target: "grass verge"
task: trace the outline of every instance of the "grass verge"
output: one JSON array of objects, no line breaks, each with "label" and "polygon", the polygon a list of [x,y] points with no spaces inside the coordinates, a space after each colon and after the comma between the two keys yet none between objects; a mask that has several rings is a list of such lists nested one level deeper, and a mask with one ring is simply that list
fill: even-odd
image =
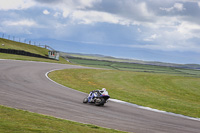
[{"label": "grass verge", "polygon": [[175,113],[182,114],[188,116],[200,118],[200,78],[188,77],[172,75],[166,74],[138,72],[125,71],[109,70],[101,70],[79,69],[64,70],[54,71],[49,74],[49,77],[53,80],[61,84],[77,90],[82,91],[87,93],[95,89],[100,89],[104,87],[107,88],[111,97],[132,103],[157,109]]},{"label": "grass verge", "polygon": [[16,109],[10,108],[3,106],[0,105],[0,132],[3,133],[30,133],[34,132],[43,133],[57,133],[55,132],[64,133],[86,133],[90,132],[101,133],[120,133],[121,131],[114,130],[112,129],[108,129],[88,124],[83,124],[66,120],[56,118],[48,116],[38,114]]}]

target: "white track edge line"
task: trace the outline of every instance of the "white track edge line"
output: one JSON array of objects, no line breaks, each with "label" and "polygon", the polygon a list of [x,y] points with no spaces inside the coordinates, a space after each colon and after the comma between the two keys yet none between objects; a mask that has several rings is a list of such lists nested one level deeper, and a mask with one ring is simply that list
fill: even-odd
[{"label": "white track edge line", "polygon": [[86,93],[73,89],[65,86],[56,82],[50,78],[48,76],[49,73],[57,70],[62,70],[60,69],[55,69],[48,71],[45,75],[47,79],[48,79],[54,83],[62,87],[69,89],[71,89],[80,93],[85,94],[86,94]]}]

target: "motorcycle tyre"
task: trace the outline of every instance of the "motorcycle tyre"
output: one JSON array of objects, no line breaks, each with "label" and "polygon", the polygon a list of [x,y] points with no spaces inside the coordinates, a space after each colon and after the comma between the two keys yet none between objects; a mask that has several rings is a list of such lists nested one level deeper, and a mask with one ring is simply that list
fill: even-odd
[{"label": "motorcycle tyre", "polygon": [[95,100],[95,105],[98,106],[103,106],[105,102],[105,99],[103,98],[99,98],[102,100],[100,102],[96,102]]},{"label": "motorcycle tyre", "polygon": [[88,102],[88,98],[87,97],[83,99],[83,103],[87,103]]}]

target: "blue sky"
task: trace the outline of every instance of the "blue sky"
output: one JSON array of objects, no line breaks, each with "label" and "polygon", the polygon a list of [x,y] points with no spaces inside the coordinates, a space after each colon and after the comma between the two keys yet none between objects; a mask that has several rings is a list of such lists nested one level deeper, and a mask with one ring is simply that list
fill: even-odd
[{"label": "blue sky", "polygon": [[123,58],[129,58],[150,61],[156,61],[176,63],[191,64],[195,63],[200,65],[200,0],[126,0],[5,0],[0,0],[0,33],[6,38],[10,35],[15,36],[16,41],[19,36],[21,41],[27,40],[31,40],[37,44],[46,44],[57,50],[67,52],[93,54],[99,54]]}]

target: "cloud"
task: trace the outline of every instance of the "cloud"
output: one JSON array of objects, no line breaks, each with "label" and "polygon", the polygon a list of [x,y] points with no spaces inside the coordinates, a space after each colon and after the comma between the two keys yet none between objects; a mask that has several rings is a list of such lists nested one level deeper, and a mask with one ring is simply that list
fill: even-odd
[{"label": "cloud", "polygon": [[86,0],[88,1],[84,0],[79,0],[75,3],[78,3],[80,5],[76,7],[80,9],[83,9],[87,7],[88,8],[89,6],[89,8],[93,7],[93,5],[102,1],[103,0]]},{"label": "cloud", "polygon": [[142,32],[140,28],[137,28],[138,33],[139,32]]},{"label": "cloud", "polygon": [[[121,2],[121,0],[115,4],[116,7],[113,6],[112,9],[124,9],[124,12],[111,12],[107,11],[102,7],[104,3],[102,3],[106,1],[96,0],[91,0],[87,1],[81,0],[74,0],[76,1],[71,1],[60,3],[56,3],[58,4],[53,7],[55,8],[61,12],[63,17],[66,18],[71,19],[78,24],[92,24],[105,22],[106,23],[110,23],[124,25],[128,25],[126,26],[133,25],[139,25],[144,21],[153,21],[154,15],[151,11],[149,11],[146,3],[144,2],[138,2],[136,3],[130,0]],[[102,8],[100,10],[96,8],[100,8]],[[74,4],[77,3],[76,5]]]},{"label": "cloud", "polygon": [[83,10],[82,11],[88,8],[91,8],[96,4],[102,1],[100,0],[86,0],[88,1],[84,0],[65,0],[67,1],[63,0],[35,0],[36,1],[40,4],[42,4],[41,6],[47,7],[49,8],[53,8],[51,9],[56,10],[56,13],[53,15],[57,17],[61,17],[60,14],[62,14],[62,17],[65,18],[69,17],[69,15],[74,13],[75,12],[79,10]]},{"label": "cloud", "polygon": [[[48,6],[52,8],[58,8],[61,10],[68,9],[74,9],[72,10],[79,9],[84,9],[93,7],[93,5],[95,5],[97,3],[101,2],[101,0],[34,0],[41,4],[46,5],[44,6]],[[53,7],[52,6],[53,4]]]},{"label": "cloud", "polygon": [[[111,43],[115,40],[118,40],[125,44],[127,41],[130,45],[132,41],[135,45],[132,47],[139,47],[148,49],[165,50],[193,50],[198,49],[199,42],[197,41],[200,36],[200,2],[196,0],[166,0],[168,1],[155,0],[151,1],[147,0],[77,0],[5,0],[7,1],[0,0],[0,13],[1,21],[0,30],[15,27],[27,28],[31,32],[36,31],[40,28],[45,31],[43,36],[57,37],[58,35],[64,37],[69,37],[74,36],[70,40],[90,41],[95,42],[95,38],[99,43],[107,42]],[[94,36],[91,40],[84,32],[75,33],[81,28]],[[108,41],[110,37],[106,37],[112,33],[117,35]],[[118,35],[124,36],[124,40],[119,40],[121,38],[113,39]],[[112,30],[108,31],[108,28],[101,28],[105,25],[109,25]],[[99,36],[103,36],[98,40]]]},{"label": "cloud", "polygon": [[31,0],[0,0],[0,10],[20,10],[29,8],[35,5],[35,2]]},{"label": "cloud", "polygon": [[49,11],[45,9],[43,12],[43,14],[47,15],[51,13]]},{"label": "cloud", "polygon": [[[145,42],[139,41],[143,44],[139,44],[125,45],[132,48],[139,48],[152,50],[167,51],[178,51],[182,52],[186,51],[197,52],[199,53],[200,52],[200,48],[199,44],[195,42],[190,40],[194,38],[192,36],[188,37],[186,36],[188,35],[184,35],[178,31],[174,31],[176,30],[172,31],[165,31],[159,32],[160,34],[158,35],[154,34],[152,35],[148,38],[146,38]],[[197,42],[200,40],[200,39],[197,39]]]},{"label": "cloud", "polygon": [[[148,49],[165,50],[197,50],[199,45],[194,42],[192,43],[188,42],[190,39],[197,38],[200,34],[199,30],[198,17],[193,17],[192,14],[195,14],[196,8],[195,10],[191,7],[187,6],[188,3],[193,3],[197,1],[181,0],[157,1],[157,0],[150,2],[146,0],[137,1],[127,0],[126,1],[122,0],[114,1],[116,0],[103,1],[97,0],[99,1],[91,0],[92,1],[76,0],[72,1],[58,1],[58,3],[54,3],[54,9],[56,12],[53,16],[62,17],[68,20],[67,22],[71,22],[75,25],[94,25],[98,23],[103,23],[116,24],[126,26],[133,26],[137,29],[138,33],[138,37],[137,41],[141,42],[140,46],[137,44],[133,47],[139,47]],[[165,13],[161,12],[161,10],[171,13],[170,15]],[[146,42],[152,43],[147,45],[141,43]],[[187,48],[188,45],[191,45],[191,47]],[[194,18],[197,20],[192,19],[190,18]],[[186,14],[179,14],[184,13]],[[107,8],[112,7],[113,8]]]},{"label": "cloud", "polygon": [[62,15],[65,19],[66,18],[70,15],[71,11],[68,9],[63,9],[63,11]]},{"label": "cloud", "polygon": [[115,24],[128,25],[132,22],[126,19],[122,18],[119,17],[119,16],[104,12],[94,11],[85,11],[77,10],[72,13],[70,17],[71,17],[73,21],[78,23],[81,24],[91,24],[99,22],[102,22]]},{"label": "cloud", "polygon": [[60,12],[56,12],[56,14],[55,12],[53,16],[56,17],[58,17],[62,14]]},{"label": "cloud", "polygon": [[[110,0],[108,1],[104,1],[96,7],[92,8],[92,10],[96,10],[97,11],[109,13],[117,16],[121,18],[124,18],[134,23],[140,24],[140,22],[146,22],[153,21],[154,14],[149,8],[147,4],[148,3],[142,0],[141,1],[125,0],[118,0],[116,3],[116,0]],[[111,7],[113,8],[110,8]]]},{"label": "cloud", "polygon": [[[195,38],[200,38],[200,25],[194,23],[183,21],[185,22],[183,22],[178,26],[177,27],[177,31],[181,34],[185,36],[185,38],[188,38],[186,39],[191,38],[197,37]],[[194,32],[197,31],[199,32]]]},{"label": "cloud", "polygon": [[197,2],[197,3],[200,9],[200,2]]},{"label": "cloud", "polygon": [[200,52],[199,46],[198,45],[190,44],[188,47],[188,44],[180,45],[174,45],[170,44],[164,45],[160,44],[162,45],[158,44],[145,44],[143,45],[131,45],[128,47],[135,48],[149,49],[152,50],[167,51],[177,51],[182,52],[187,51]]},{"label": "cloud", "polygon": [[163,8],[161,7],[160,9],[168,12],[175,11],[173,10],[181,11],[185,10],[185,9],[182,3],[176,3],[172,6],[174,7],[167,8]]},{"label": "cloud", "polygon": [[[179,24],[175,26],[169,30],[164,29],[164,31],[162,28],[155,31],[158,33],[154,34],[153,34],[148,37],[143,39],[143,40],[147,42],[143,42],[143,44],[140,44],[130,45],[130,47],[135,48],[140,48],[153,50],[168,51],[180,51],[182,52],[187,51],[200,52],[200,46],[198,42],[199,42],[200,38],[200,25],[193,23],[185,21],[184,21]],[[149,31],[150,33],[153,31]],[[141,40],[138,42],[142,42]]]},{"label": "cloud", "polygon": [[26,20],[12,21],[4,21],[3,24],[9,26],[30,26],[28,27],[33,26],[37,25],[35,21],[31,20],[28,20],[24,19]]},{"label": "cloud", "polygon": [[149,37],[144,39],[144,41],[152,41],[159,37],[157,34],[154,34]]},{"label": "cloud", "polygon": [[174,5],[174,9],[177,9],[175,10],[181,11],[185,9],[183,6],[183,4],[179,3],[175,3]]}]

